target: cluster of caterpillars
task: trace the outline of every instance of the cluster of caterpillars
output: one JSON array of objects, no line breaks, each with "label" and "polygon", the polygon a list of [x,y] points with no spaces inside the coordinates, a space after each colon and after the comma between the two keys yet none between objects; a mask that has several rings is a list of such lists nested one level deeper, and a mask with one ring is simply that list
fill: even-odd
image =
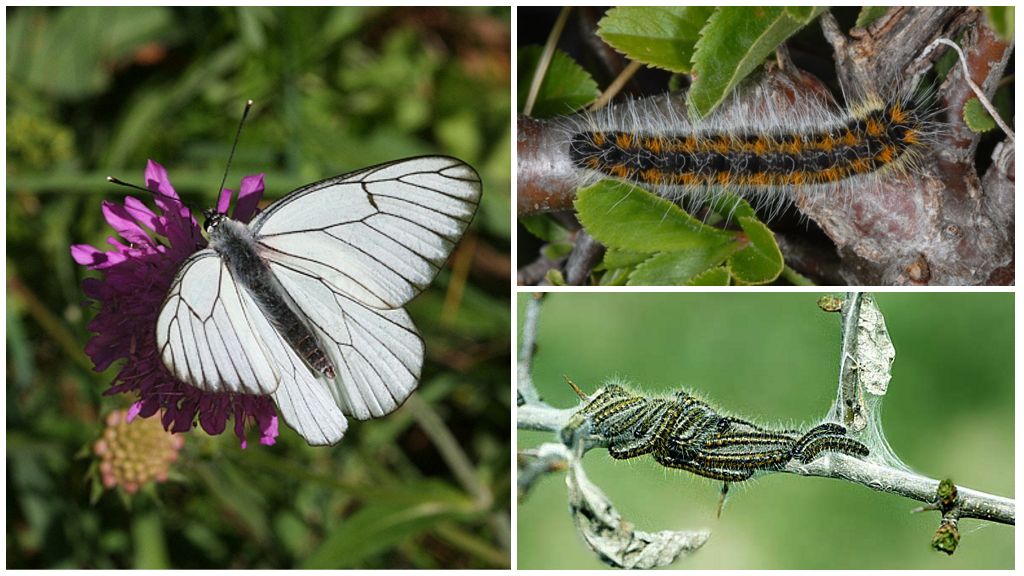
[{"label": "cluster of caterpillars", "polygon": [[868,447],[847,435],[844,427],[835,423],[820,424],[806,432],[791,430],[776,431],[766,429],[740,419],[719,414],[706,403],[683,391],[678,391],[670,398],[648,397],[634,393],[619,385],[612,384],[603,388],[587,401],[577,414],[590,422],[590,431],[604,439],[612,458],[629,459],[649,454],[663,466],[686,470],[698,475],[726,482],[747,480],[758,471],[778,471],[794,458],[805,464],[824,452],[836,452],[863,457],[869,454]]}]

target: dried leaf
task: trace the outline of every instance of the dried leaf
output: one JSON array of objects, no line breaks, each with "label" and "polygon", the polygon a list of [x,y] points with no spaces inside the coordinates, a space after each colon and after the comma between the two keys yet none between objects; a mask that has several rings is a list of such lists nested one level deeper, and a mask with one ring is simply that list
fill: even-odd
[{"label": "dried leaf", "polygon": [[571,465],[566,481],[568,488],[571,515],[586,543],[609,565],[629,569],[648,569],[672,564],[681,554],[692,552],[700,548],[710,536],[710,530],[691,532],[668,530],[652,533],[634,530],[631,523],[622,519],[612,503],[602,491],[588,479],[579,461],[575,460]]}]

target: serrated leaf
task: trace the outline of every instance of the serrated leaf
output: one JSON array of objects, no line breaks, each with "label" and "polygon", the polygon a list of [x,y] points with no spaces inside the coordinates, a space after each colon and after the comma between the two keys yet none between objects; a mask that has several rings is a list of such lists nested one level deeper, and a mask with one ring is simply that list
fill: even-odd
[{"label": "serrated leaf", "polygon": [[882,16],[888,11],[888,7],[884,6],[867,6],[862,8],[858,15],[855,25],[856,27],[863,28],[868,26]]},{"label": "serrated leaf", "polygon": [[744,216],[737,219],[749,240],[749,245],[737,252],[729,258],[729,266],[733,276],[736,280],[745,284],[764,284],[774,281],[782,271],[784,265],[782,255],[773,234],[766,225],[756,219]]},{"label": "serrated leaf", "polygon": [[592,236],[609,248],[652,253],[657,252],[684,250],[713,245],[727,245],[736,243],[736,237],[732,234],[704,224],[691,216],[674,204],[641,188],[612,180],[605,180],[578,191],[575,206],[579,220]]},{"label": "serrated leaf", "polygon": [[696,45],[693,57],[693,70],[695,78],[687,99],[691,114],[697,117],[704,117],[729,95],[739,82],[758,66],[774,51],[776,47],[820,14],[824,9],[815,7],[810,17],[798,20],[789,15],[784,7],[719,7],[709,18]]},{"label": "serrated leaf", "polygon": [[963,111],[963,117],[965,122],[970,129],[976,133],[982,133],[993,129],[996,125],[994,120],[985,109],[977,97],[973,97],[965,105]]},{"label": "serrated leaf", "polygon": [[[541,118],[568,114],[578,110],[595,100],[600,93],[596,81],[568,55],[563,52],[556,50],[546,72],[530,115],[534,117]],[[517,109],[522,110],[543,48],[539,46],[528,46],[519,50],[517,57],[518,82],[517,99]]]},{"label": "serrated leaf", "polygon": [[694,278],[687,284],[691,286],[725,286],[729,284],[730,272],[724,265],[710,269]]},{"label": "serrated leaf", "polygon": [[598,35],[608,44],[631,59],[651,66],[679,73],[690,72],[693,49],[701,29],[713,11],[712,7],[665,7],[619,7],[610,9],[598,24]]},{"label": "serrated leaf", "polygon": [[1014,36],[1014,18],[1015,6],[991,6],[983,8],[989,23],[992,27],[1003,40],[1012,41]]},{"label": "serrated leaf", "polygon": [[706,245],[681,251],[663,252],[655,255],[637,266],[630,276],[628,284],[632,286],[649,285],[685,285],[698,276],[719,265],[736,252],[736,245]]}]

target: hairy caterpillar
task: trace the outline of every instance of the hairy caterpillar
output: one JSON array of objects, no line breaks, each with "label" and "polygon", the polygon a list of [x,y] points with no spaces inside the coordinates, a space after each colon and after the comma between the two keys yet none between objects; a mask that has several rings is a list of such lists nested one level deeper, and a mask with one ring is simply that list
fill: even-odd
[{"label": "hairy caterpillar", "polygon": [[727,482],[744,481],[759,472],[780,470],[794,458],[806,464],[825,452],[834,452],[863,457],[870,453],[865,445],[847,435],[844,427],[835,423],[823,423],[805,432],[794,430],[770,430],[740,419],[719,414],[710,405],[683,391],[678,391],[671,397],[648,397],[630,391],[618,384],[609,384],[590,396],[576,414],[577,423],[588,423],[590,432],[603,438],[613,459],[628,459],[650,454],[660,465],[685,470],[704,477]]},{"label": "hairy caterpillar", "polygon": [[747,83],[705,119],[693,120],[688,116],[681,96],[629,101],[601,110],[561,119],[566,158],[579,173],[581,186],[603,178],[614,178],[642,186],[676,202],[684,198],[705,201],[726,190],[740,194],[761,205],[776,209],[799,194],[815,200],[841,187],[856,188],[864,193],[877,188],[881,180],[914,174],[941,129],[926,98],[898,89],[888,100],[876,95],[865,96],[847,109],[840,109],[831,100],[812,91],[787,89],[784,75],[769,76],[763,83]]}]

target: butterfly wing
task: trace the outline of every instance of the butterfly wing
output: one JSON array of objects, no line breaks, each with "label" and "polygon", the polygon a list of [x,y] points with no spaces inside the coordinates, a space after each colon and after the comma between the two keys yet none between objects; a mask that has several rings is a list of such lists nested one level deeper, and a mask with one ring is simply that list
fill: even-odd
[{"label": "butterfly wing", "polygon": [[180,380],[202,390],[213,393],[272,394],[286,422],[310,443],[316,445],[333,444],[340,440],[347,427],[347,421],[324,382],[315,378],[305,364],[269,322],[247,290],[236,284],[223,260],[211,248],[198,252],[185,261],[175,278],[157,320],[156,337],[158,352],[167,368]]},{"label": "butterfly wing", "polygon": [[276,333],[268,324],[249,294],[234,282],[223,260],[212,249],[204,249],[191,256],[178,271],[158,317],[156,331],[158,351],[164,363],[178,379],[207,392],[226,392],[252,394],[270,394],[278,388],[280,375],[267,353],[265,342]]},{"label": "butterfly wing", "polygon": [[324,380],[344,413],[361,420],[385,415],[399,407],[417,386],[423,361],[424,345],[404,308],[386,309],[371,308],[338,291],[324,280],[283,264],[272,264],[272,269],[286,292],[306,319],[336,371],[335,380]]},{"label": "butterfly wing", "polygon": [[309,276],[323,280],[335,292],[374,308],[383,309],[399,308],[429,285],[474,216],[481,192],[480,179],[474,169],[460,160],[442,156],[426,156],[387,163],[315,183],[295,191],[272,205],[253,220],[250,226],[256,236],[263,256],[271,263],[302,271]]}]

